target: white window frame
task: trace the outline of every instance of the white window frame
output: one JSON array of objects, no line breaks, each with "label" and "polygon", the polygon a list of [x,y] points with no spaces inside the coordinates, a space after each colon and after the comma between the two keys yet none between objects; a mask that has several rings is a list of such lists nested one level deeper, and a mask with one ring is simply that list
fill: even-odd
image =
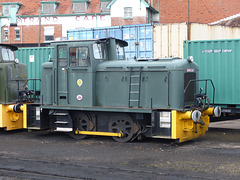
[{"label": "white window frame", "polygon": [[[45,42],[49,42],[54,41],[54,26],[47,26],[45,27],[44,28],[44,40]],[[49,40],[48,41],[46,37],[53,37],[53,39]]]},{"label": "white window frame", "polygon": [[9,39],[9,32],[8,28],[4,28],[4,34],[3,39],[4,41],[8,41]]},{"label": "white window frame", "polygon": [[107,9],[107,5],[108,5],[110,1],[106,0],[107,1],[103,1],[99,0],[101,1],[101,12],[110,12],[110,9]]},{"label": "white window frame", "polygon": [[[58,1],[41,1],[42,5],[42,14],[48,15],[52,15],[56,13],[55,12],[56,8],[59,3]],[[52,7],[53,9],[49,11],[44,10],[50,5],[54,7]]]},{"label": "white window frame", "polygon": [[3,5],[3,16],[9,16],[10,14],[10,5]]},{"label": "white window frame", "polygon": [[[73,4],[73,13],[75,14],[79,14],[86,13],[87,8],[88,4],[85,2],[76,2],[74,3]],[[77,5],[79,6],[81,6],[79,5],[84,6],[83,10],[78,11],[76,7]]]},{"label": "white window frame", "polygon": [[[21,39],[20,32],[20,28],[15,28],[15,40],[20,40]],[[17,32],[18,30],[18,34]],[[18,36],[20,37],[17,37]]]},{"label": "white window frame", "polygon": [[124,7],[124,18],[127,19],[132,19],[133,17],[133,10],[132,12],[133,7]]},{"label": "white window frame", "polygon": [[15,14],[17,14],[19,10],[22,5],[22,3],[14,2],[6,2],[8,3],[0,3],[1,4],[2,4],[2,15],[5,16],[11,16],[11,8],[13,9],[17,9],[13,11],[17,13]]}]

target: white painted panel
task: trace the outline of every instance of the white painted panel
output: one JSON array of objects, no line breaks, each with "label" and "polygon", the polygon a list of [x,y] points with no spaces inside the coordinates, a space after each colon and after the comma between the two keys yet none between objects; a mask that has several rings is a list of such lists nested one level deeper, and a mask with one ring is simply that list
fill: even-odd
[{"label": "white painted panel", "polygon": [[[97,15],[99,16],[93,15],[89,15],[91,16],[63,16],[59,17],[55,16],[49,17],[42,17],[41,20],[41,24],[42,26],[49,25],[62,25],[62,36],[65,37],[67,36],[67,30],[72,29],[87,28],[104,27],[111,26],[111,16],[109,15]],[[33,25],[38,26],[39,24],[39,17],[25,17],[21,18],[18,18],[18,26],[26,26]],[[2,18],[1,21],[1,25],[9,26],[10,25],[10,21],[6,18]]]},{"label": "white painted panel", "polygon": [[132,7],[133,13],[133,17],[136,16],[146,16],[146,6],[141,2],[140,4],[140,0],[117,0],[119,1],[115,1],[115,2],[111,7],[111,17],[124,17],[124,7]]}]

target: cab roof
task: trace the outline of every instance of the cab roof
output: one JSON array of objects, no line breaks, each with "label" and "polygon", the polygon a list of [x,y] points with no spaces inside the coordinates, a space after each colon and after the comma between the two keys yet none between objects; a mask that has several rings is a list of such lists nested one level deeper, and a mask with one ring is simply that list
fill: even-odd
[{"label": "cab roof", "polygon": [[13,51],[19,50],[18,49],[18,47],[12,45],[6,44],[0,44],[0,47],[6,47],[12,50]]},{"label": "cab roof", "polygon": [[123,40],[110,37],[109,38],[93,39],[86,39],[76,40],[72,40],[56,41],[55,41],[50,44],[60,43],[64,43],[79,42],[88,42],[93,41],[97,43],[107,42],[107,41],[111,39],[115,39],[117,43],[121,44],[119,45],[123,47],[128,46],[128,43],[127,42]]}]

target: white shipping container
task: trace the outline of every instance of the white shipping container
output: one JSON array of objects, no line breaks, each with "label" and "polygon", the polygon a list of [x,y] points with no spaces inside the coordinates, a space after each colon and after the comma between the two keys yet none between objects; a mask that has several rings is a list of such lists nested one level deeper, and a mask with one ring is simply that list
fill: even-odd
[{"label": "white shipping container", "polygon": [[[176,23],[172,24],[160,25],[155,25],[153,33],[153,45],[154,49],[153,56],[154,58],[173,57],[178,57],[183,58],[183,42],[188,39],[187,38],[187,23]],[[240,37],[240,28],[238,27],[233,28],[233,27],[220,26],[194,23],[193,22],[190,26],[190,39],[191,41],[196,40],[208,40],[231,39],[239,39]]]}]

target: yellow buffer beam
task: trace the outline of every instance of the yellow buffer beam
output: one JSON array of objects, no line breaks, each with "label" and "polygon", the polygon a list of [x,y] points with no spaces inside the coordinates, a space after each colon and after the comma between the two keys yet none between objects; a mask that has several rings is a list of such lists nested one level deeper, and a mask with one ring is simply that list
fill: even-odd
[{"label": "yellow buffer beam", "polygon": [[0,104],[0,128],[4,128],[8,131],[9,130],[22,129],[23,127],[23,114],[22,112],[18,113],[15,113],[13,109],[14,105],[6,105]]},{"label": "yellow buffer beam", "polygon": [[105,132],[90,131],[79,131],[78,128],[75,132],[75,134],[90,135],[105,136],[110,136],[119,137],[123,137],[123,134],[121,130],[119,133]]}]

